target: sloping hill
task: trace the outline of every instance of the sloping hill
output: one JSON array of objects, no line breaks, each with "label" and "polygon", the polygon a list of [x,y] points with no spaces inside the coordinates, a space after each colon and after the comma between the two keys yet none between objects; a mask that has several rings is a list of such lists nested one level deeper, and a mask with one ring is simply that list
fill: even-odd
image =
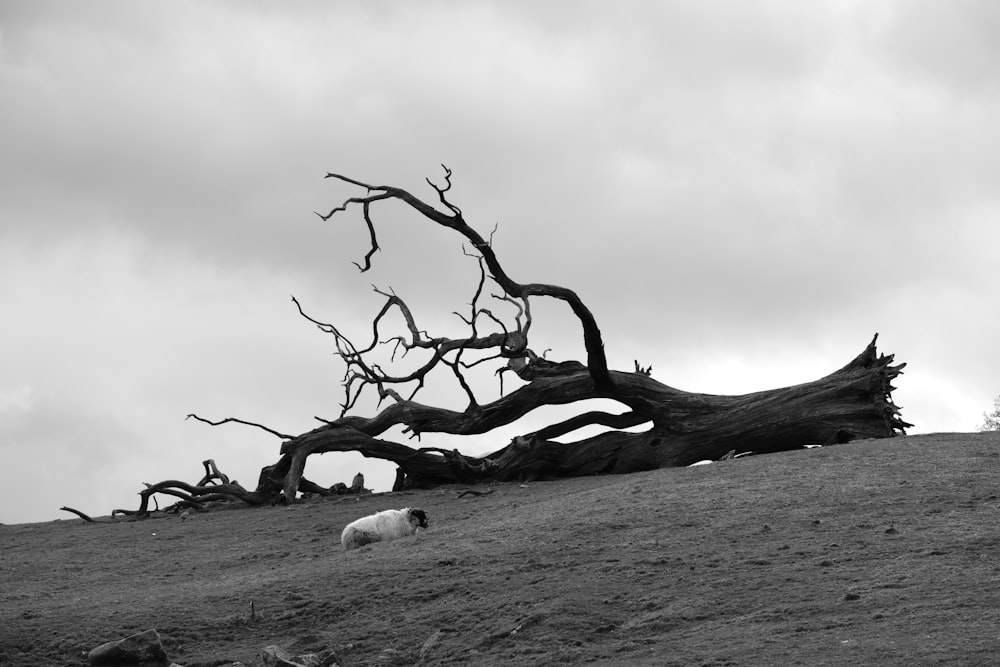
[{"label": "sloping hill", "polygon": [[[313,501],[289,507],[238,508],[111,523],[88,524],[77,520],[0,527],[0,665],[79,665],[86,651],[102,642],[154,627],[160,632],[171,659],[183,665],[261,664],[260,649],[274,643],[298,653],[335,651],[343,665],[418,664],[438,664],[860,665],[991,664],[1000,653],[1000,433],[914,436],[734,460],[701,467],[543,483],[497,485],[492,495],[456,497],[461,488]],[[338,532],[349,521],[382,508],[420,506],[430,517],[432,529],[413,538],[341,552]]]}]

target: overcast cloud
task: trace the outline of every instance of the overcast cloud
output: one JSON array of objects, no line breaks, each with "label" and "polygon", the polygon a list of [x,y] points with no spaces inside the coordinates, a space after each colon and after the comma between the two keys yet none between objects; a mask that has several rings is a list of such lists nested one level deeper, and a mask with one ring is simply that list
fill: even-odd
[{"label": "overcast cloud", "polygon": [[[613,367],[652,364],[656,379],[691,392],[740,393],[809,381],[843,366],[879,332],[879,348],[908,364],[894,397],[917,432],[974,430],[1000,390],[997,248],[1000,241],[1000,5],[992,1],[776,2],[60,2],[3,0],[0,11],[0,523],[70,518],[57,508],[67,504],[96,515],[137,506],[140,483],[172,478],[196,481],[206,457],[249,486],[277,454],[278,441],[259,430],[184,422],[186,413],[257,420],[284,432],[300,432],[337,413],[341,372],[330,341],[297,315],[288,295],[295,294],[311,314],[363,339],[381,303],[369,284],[395,288],[431,332],[460,332],[453,312],[469,300],[477,272],[456,238],[393,206],[377,210],[382,250],[365,276],[352,266],[367,250],[366,230],[356,213],[323,223],[313,214],[338,205],[351,190],[322,178],[328,170],[434,197],[423,178],[441,179],[441,162],[454,169],[452,199],[484,234],[499,222],[494,245],[515,280],[557,283],[577,290],[600,321]],[[560,359],[582,357],[578,329],[563,307],[538,303],[533,347]],[[378,491],[391,486],[392,465],[328,454],[306,471],[318,483],[346,482],[360,469]],[[455,446],[480,453],[506,444],[504,434]]]}]

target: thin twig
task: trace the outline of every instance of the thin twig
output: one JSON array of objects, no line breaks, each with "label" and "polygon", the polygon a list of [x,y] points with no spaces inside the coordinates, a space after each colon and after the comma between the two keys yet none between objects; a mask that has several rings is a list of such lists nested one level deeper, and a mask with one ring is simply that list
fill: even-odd
[{"label": "thin twig", "polygon": [[236,418],[228,417],[218,421],[212,421],[201,417],[193,413],[186,415],[185,419],[194,419],[213,426],[218,426],[227,423],[237,423],[258,428],[278,437],[285,440],[292,440],[294,436],[284,434],[258,423],[248,421]]}]

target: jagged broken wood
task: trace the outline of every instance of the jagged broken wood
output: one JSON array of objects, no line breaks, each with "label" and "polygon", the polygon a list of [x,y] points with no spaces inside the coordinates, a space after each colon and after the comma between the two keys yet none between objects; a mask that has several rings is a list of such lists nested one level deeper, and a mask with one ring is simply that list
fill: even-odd
[{"label": "jagged broken wood", "polygon": [[[468,328],[466,337],[433,337],[419,327],[405,300],[391,290],[374,289],[385,302],[372,323],[372,340],[359,347],[335,325],[314,318],[292,297],[299,314],[330,336],[345,367],[342,414],[305,433],[293,437],[261,425],[232,417],[217,421],[188,416],[213,425],[235,422],[260,428],[282,439],[278,461],[262,469],[256,490],[250,491],[235,483],[216,483],[207,465],[204,483],[192,486],[169,480],[143,490],[140,510],[126,514],[146,513],[151,494],[168,493],[196,506],[211,498],[232,497],[254,506],[294,498],[302,491],[324,491],[302,476],[310,455],[351,451],[397,464],[396,489],[527,479],[543,479],[638,471],[693,463],[751,451],[762,453],[896,435],[908,427],[891,399],[892,381],[906,366],[876,351],[877,334],[863,351],[841,369],[810,383],[736,396],[689,393],[661,383],[651,376],[652,368],[635,361],[633,371],[609,370],[601,333],[594,315],[574,291],[554,285],[516,282],[502,267],[491,242],[466,223],[461,209],[448,200],[452,173],[445,167],[444,186],[427,181],[436,192],[438,208],[397,187],[369,184],[331,172],[325,177],[364,190],[321,217],[325,221],[358,205],[370,235],[370,247],[358,269],[368,272],[379,246],[372,209],[376,203],[392,200],[405,205],[423,219],[457,232],[472,247],[480,271],[467,314],[456,313]],[[414,438],[431,433],[483,436],[545,405],[563,405],[594,399],[612,399],[623,406],[623,412],[590,411],[520,436],[490,454],[476,457],[437,447],[411,447],[382,437],[389,429],[400,426]],[[580,322],[587,361],[550,361],[528,347],[532,321],[531,298],[551,298],[566,303]],[[469,401],[458,411],[416,402],[428,374],[439,369],[450,371]],[[466,374],[488,361],[498,361],[497,375],[514,374],[522,385],[489,402],[480,403]],[[393,361],[414,352],[428,355],[414,371],[392,375],[369,355],[390,347]],[[370,388],[386,406],[369,417],[351,414],[363,393]],[[403,318],[405,333],[381,339],[380,328],[393,311]],[[604,426],[608,431],[567,444],[555,441],[585,426]],[[503,317],[481,303],[488,297],[513,314]],[[498,286],[501,293],[486,295],[487,278]]]}]

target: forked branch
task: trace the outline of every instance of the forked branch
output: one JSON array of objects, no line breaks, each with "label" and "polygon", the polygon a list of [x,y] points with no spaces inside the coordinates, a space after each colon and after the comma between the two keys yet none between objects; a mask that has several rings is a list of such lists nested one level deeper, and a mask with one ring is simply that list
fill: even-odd
[{"label": "forked branch", "polygon": [[372,203],[387,199],[395,199],[406,204],[428,219],[442,226],[456,231],[466,238],[484,259],[491,276],[509,297],[526,300],[532,296],[546,296],[566,302],[580,321],[583,330],[588,369],[596,388],[602,391],[610,391],[612,384],[600,330],[592,313],[574,291],[559,286],[537,283],[519,283],[510,278],[500,263],[490,243],[465,222],[460,208],[448,201],[446,194],[451,188],[451,172],[447,167],[443,167],[445,171],[445,185],[439,186],[428,180],[447,212],[441,211],[402,189],[391,186],[369,184],[336,173],[328,173],[326,177],[363,188],[369,193],[362,197],[351,197],[325,215],[317,213],[325,222],[335,214],[346,210],[351,204],[361,204],[366,222],[369,226],[372,241],[370,250],[366,257],[364,270],[370,267],[369,259],[378,248],[378,240],[369,214],[369,207]]},{"label": "forked branch", "polygon": [[[526,304],[505,295],[500,300],[514,305],[517,311],[513,330],[491,311],[480,305],[486,278],[483,257],[475,255],[480,267],[480,276],[470,303],[469,314],[455,313],[471,330],[469,336],[462,338],[432,337],[417,325],[415,318],[405,301],[392,290],[386,291],[373,286],[375,292],[385,298],[385,302],[372,321],[371,341],[360,349],[333,324],[321,321],[307,314],[297,299],[292,297],[300,315],[325,332],[334,336],[337,353],[347,365],[342,383],[345,390],[345,399],[341,406],[343,416],[356,405],[366,386],[375,387],[380,403],[387,398],[400,402],[413,399],[423,387],[426,377],[441,364],[448,367],[469,399],[470,408],[478,402],[462,371],[487,361],[524,355],[526,346],[526,331],[530,323],[530,311]],[[369,360],[367,356],[380,345],[392,345],[391,357],[394,362],[397,356],[405,357],[410,351],[418,349],[429,351],[430,355],[419,367],[405,374],[392,375],[384,371],[379,364]],[[393,312],[398,312],[405,323],[407,335],[396,335],[383,339],[379,324]],[[462,357],[467,350],[485,351],[496,350],[494,354],[468,361]],[[481,334],[479,320],[484,317],[499,330]],[[394,387],[413,384],[405,399]]]}]

